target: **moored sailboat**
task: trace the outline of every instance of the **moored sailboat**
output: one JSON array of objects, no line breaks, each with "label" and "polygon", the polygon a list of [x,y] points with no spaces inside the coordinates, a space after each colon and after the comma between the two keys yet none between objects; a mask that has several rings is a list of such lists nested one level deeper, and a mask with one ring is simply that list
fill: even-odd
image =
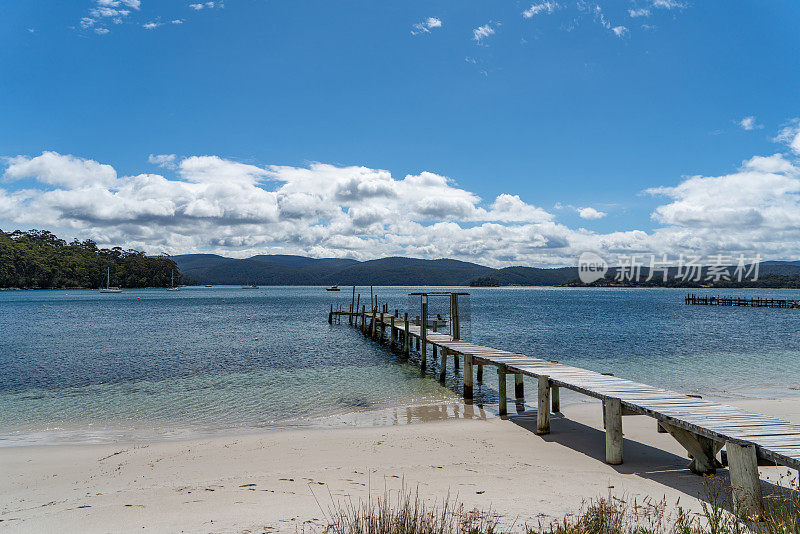
[{"label": "moored sailboat", "polygon": [[118,287],[111,287],[110,284],[110,268],[111,267],[107,268],[107,284],[105,288],[100,287],[100,292],[103,293],[121,293],[122,289]]},{"label": "moored sailboat", "polygon": [[169,291],[176,291],[181,289],[181,287],[179,286],[175,286],[174,281],[174,269],[171,274],[171,284],[169,288],[166,289]]}]

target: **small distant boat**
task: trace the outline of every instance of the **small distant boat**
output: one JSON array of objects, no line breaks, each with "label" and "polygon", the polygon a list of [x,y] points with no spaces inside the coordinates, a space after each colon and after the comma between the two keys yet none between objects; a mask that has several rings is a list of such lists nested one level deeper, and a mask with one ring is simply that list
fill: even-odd
[{"label": "small distant boat", "polygon": [[258,285],[252,284],[253,285],[248,285],[242,286],[242,289],[258,289],[259,287]]},{"label": "small distant boat", "polygon": [[180,286],[175,286],[174,283],[174,269],[171,274],[171,286],[166,290],[171,291],[176,291],[181,289]]},{"label": "small distant boat", "polygon": [[110,284],[110,268],[111,267],[107,268],[107,284],[106,288],[100,288],[99,292],[104,293],[121,293],[122,289],[118,287],[111,287]]},{"label": "small distant boat", "polygon": [[340,291],[338,285],[333,285],[333,286],[326,288],[326,291]]},{"label": "small distant boat", "polygon": [[209,288],[214,287],[210,284],[207,284],[203,287]]}]

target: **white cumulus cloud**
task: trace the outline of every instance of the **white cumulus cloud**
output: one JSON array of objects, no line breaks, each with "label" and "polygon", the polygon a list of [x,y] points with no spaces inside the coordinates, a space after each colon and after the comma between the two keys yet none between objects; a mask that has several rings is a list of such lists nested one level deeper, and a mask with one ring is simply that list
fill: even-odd
[{"label": "white cumulus cloud", "polygon": [[591,220],[596,220],[604,217],[608,214],[591,207],[584,207],[577,209],[579,216],[584,219]]},{"label": "white cumulus cloud", "polygon": [[545,2],[534,3],[527,9],[523,13],[523,18],[531,18],[536,15],[541,14],[551,14],[560,7],[557,2],[543,1]]},{"label": "white cumulus cloud", "polygon": [[756,129],[762,129],[763,125],[757,124],[755,116],[747,116],[736,122],[743,130],[750,131]]},{"label": "white cumulus cloud", "polygon": [[646,8],[630,8],[628,11],[630,17],[634,18],[641,17],[650,17],[650,10]]},{"label": "white cumulus cloud", "polygon": [[433,29],[442,27],[442,22],[439,18],[433,17],[429,17],[421,22],[414,24],[411,32],[413,36],[424,33],[429,33]]},{"label": "white cumulus cloud", "polygon": [[[432,258],[445,256],[493,265],[571,265],[584,250],[597,250],[609,255],[635,253],[761,253],[764,257],[787,258],[800,256],[800,158],[792,150],[800,128],[800,121],[790,121],[775,139],[791,148],[785,153],[752,156],[731,172],[716,176],[690,176],[648,191],[657,202],[650,216],[659,225],[653,230],[636,229],[600,233],[559,223],[556,215],[510,191],[485,200],[443,174],[425,171],[395,177],[386,169],[313,163],[303,166],[267,165],[238,162],[211,154],[180,158],[172,154],[151,154],[148,163],[175,171],[168,176],[146,172],[123,175],[110,165],[93,159],[47,151],[35,156],[21,155],[6,159],[0,184],[0,228],[44,228],[69,238],[96,239],[99,243],[169,253],[212,252],[239,257],[268,252],[366,259],[396,255]],[[607,215],[598,209],[558,203],[556,210],[568,207],[585,220],[596,220]]]},{"label": "white cumulus cloud", "polygon": [[497,24],[490,23],[483,25],[473,29],[473,40],[480,44],[487,38],[495,34],[495,29]]},{"label": "white cumulus cloud", "polygon": [[800,155],[800,119],[796,118],[790,121],[786,126],[784,126],[774,140],[781,142],[786,143],[794,153]]},{"label": "white cumulus cloud", "polygon": [[147,161],[151,164],[170,169],[174,169],[178,167],[175,162],[177,157],[175,154],[162,154],[160,155],[150,154]]}]

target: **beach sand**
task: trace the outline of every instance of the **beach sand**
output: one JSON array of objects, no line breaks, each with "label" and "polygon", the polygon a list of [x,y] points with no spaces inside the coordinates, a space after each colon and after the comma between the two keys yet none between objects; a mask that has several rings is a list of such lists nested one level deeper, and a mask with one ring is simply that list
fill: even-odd
[{"label": "beach sand", "polygon": [[[143,444],[27,446],[0,448],[0,532],[298,532],[321,531],[329,507],[337,501],[362,499],[402,487],[417,489],[424,500],[440,501],[449,494],[466,505],[503,514],[506,524],[532,524],[578,510],[583,500],[612,493],[628,499],[650,497],[697,510],[696,496],[703,493],[703,479],[688,472],[685,452],[669,435],[656,433],[655,420],[647,417],[625,417],[625,463],[620,466],[605,465],[601,407],[596,401],[564,406],[562,415],[553,416],[551,435],[535,436],[535,414],[480,420],[466,418],[392,426],[277,431],[259,434]],[[730,404],[800,422],[800,397],[777,400],[725,400]],[[762,468],[762,477],[776,478],[787,469]]]}]

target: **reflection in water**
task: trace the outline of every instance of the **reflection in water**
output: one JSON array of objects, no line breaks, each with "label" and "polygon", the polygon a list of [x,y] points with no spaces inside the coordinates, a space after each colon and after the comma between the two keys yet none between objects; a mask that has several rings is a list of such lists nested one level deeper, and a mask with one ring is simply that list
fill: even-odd
[{"label": "reflection in water", "polygon": [[[497,376],[493,368],[485,369],[483,380],[475,382],[473,405],[461,401],[463,370],[449,361],[443,385],[439,381],[439,362],[430,357],[426,371],[420,371],[419,357],[403,358],[346,325],[327,325],[329,305],[349,307],[350,294],[333,295],[316,287],[269,287],[253,291],[219,287],[189,288],[180,292],[146,289],[110,295],[81,291],[25,291],[0,293],[0,444],[31,442],[160,439],[346,424],[389,425],[456,418],[481,419],[497,414]],[[685,307],[682,290],[656,289],[472,288],[470,342],[599,371],[679,391],[738,396],[744,388],[763,395],[799,393],[798,375],[785,370],[795,369],[800,350],[795,314],[769,308]],[[381,299],[392,309],[405,307],[410,287],[381,288]],[[758,290],[761,297],[797,298],[791,290]],[[531,383],[531,401],[535,404],[536,383]],[[728,293],[748,296],[749,290],[732,290]],[[563,392],[562,405],[570,402],[568,393]]]},{"label": "reflection in water", "polygon": [[355,413],[327,419],[324,426],[339,426],[343,425],[362,426],[381,426],[400,425],[461,419],[466,420],[485,420],[496,416],[496,412],[487,412],[483,407],[467,402],[458,402],[424,405],[417,405],[391,408],[375,411]]}]

